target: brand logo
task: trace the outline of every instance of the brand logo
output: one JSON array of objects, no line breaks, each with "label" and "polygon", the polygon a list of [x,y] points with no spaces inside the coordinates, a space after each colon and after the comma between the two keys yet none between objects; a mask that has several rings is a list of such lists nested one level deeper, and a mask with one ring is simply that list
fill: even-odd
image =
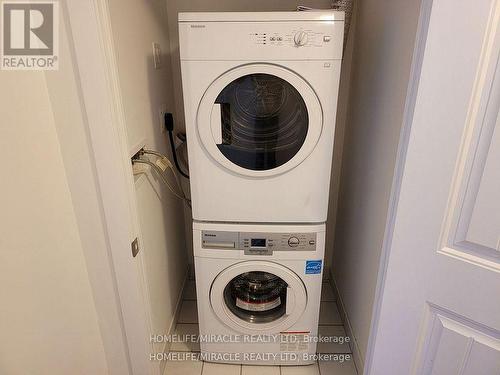
[{"label": "brand logo", "polygon": [[306,261],[305,270],[305,274],[320,274],[322,269],[322,260],[308,260]]},{"label": "brand logo", "polygon": [[190,27],[193,28],[204,28],[207,26],[203,24],[191,24]]},{"label": "brand logo", "polygon": [[0,68],[6,70],[54,70],[58,68],[58,1],[2,1],[1,6],[1,17],[2,35]]}]

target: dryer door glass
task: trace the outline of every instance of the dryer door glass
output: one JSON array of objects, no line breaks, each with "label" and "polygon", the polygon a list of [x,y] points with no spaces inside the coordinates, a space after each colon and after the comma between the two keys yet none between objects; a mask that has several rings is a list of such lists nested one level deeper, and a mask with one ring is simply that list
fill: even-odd
[{"label": "dryer door glass", "polygon": [[283,79],[270,74],[256,73],[240,77],[227,85],[218,96],[215,101],[215,105],[220,108],[220,124],[222,135],[221,143],[217,145],[222,154],[232,162],[241,167],[252,170],[269,170],[284,164],[294,157],[301,148],[306,138],[308,130],[308,112],[304,100],[298,91],[289,83]]},{"label": "dryer door glass", "polygon": [[287,283],[279,277],[271,273],[259,271],[253,271],[241,274],[231,280],[224,290],[224,300],[226,305],[232,313],[244,320],[251,323],[265,323],[275,321],[284,315],[286,311],[287,287]]}]

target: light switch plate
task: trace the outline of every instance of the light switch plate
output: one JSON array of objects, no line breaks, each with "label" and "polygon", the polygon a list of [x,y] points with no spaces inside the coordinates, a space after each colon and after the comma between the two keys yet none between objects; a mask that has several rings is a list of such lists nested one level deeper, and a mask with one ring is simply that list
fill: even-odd
[{"label": "light switch plate", "polygon": [[161,133],[165,133],[166,131],[164,120],[165,113],[167,112],[167,105],[163,103],[161,103],[159,109],[159,121],[160,131]]},{"label": "light switch plate", "polygon": [[155,42],[152,44],[153,48],[153,58],[154,68],[157,69],[161,69],[161,51],[160,44]]}]

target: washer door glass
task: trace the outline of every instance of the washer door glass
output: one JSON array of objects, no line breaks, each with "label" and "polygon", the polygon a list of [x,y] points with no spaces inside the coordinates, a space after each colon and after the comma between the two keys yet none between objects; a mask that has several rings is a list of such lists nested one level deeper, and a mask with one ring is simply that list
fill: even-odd
[{"label": "washer door glass", "polygon": [[295,272],[282,265],[271,262],[259,260],[260,261],[245,261],[234,264],[221,271],[213,281],[210,290],[210,303],[213,311],[220,321],[235,331],[246,334],[255,334],[261,332],[268,334],[278,333],[289,329],[300,319],[306,307],[308,299],[305,285]]},{"label": "washer door glass", "polygon": [[265,323],[272,322],[282,317],[286,313],[287,293],[288,284],[279,277],[271,273],[259,271],[252,271],[243,273],[233,278],[227,285],[224,290],[224,301],[229,310],[242,320],[251,323]]},{"label": "washer door glass", "polygon": [[220,105],[220,124],[222,132],[222,143],[217,145],[221,153],[233,163],[243,168],[253,170],[268,170],[281,166],[293,158],[301,148],[307,136],[309,121],[307,107],[301,95],[290,83],[279,77],[270,74],[260,73],[253,73],[238,78],[230,83],[223,89],[215,100],[215,105]]}]

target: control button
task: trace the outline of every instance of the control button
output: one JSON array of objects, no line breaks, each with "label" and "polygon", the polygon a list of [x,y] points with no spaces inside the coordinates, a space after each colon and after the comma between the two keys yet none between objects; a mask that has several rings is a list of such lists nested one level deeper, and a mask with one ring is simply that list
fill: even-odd
[{"label": "control button", "polygon": [[306,32],[304,31],[298,31],[294,36],[294,42],[297,47],[299,46],[303,46],[307,43],[308,39],[308,36]]},{"label": "control button", "polygon": [[329,36],[325,35],[324,37],[323,35],[323,41],[326,42],[330,42],[331,38],[331,36]]},{"label": "control button", "polygon": [[270,38],[271,41],[275,41],[277,39],[274,37],[270,37]]},{"label": "control button", "polygon": [[281,37],[277,37],[277,41],[281,41],[284,39]]},{"label": "control button", "polygon": [[315,241],[314,240],[310,240],[309,243],[310,245],[314,245],[315,243]]},{"label": "control button", "polygon": [[300,242],[298,238],[296,237],[290,237],[288,240],[288,245],[291,247],[296,247],[298,246]]}]

